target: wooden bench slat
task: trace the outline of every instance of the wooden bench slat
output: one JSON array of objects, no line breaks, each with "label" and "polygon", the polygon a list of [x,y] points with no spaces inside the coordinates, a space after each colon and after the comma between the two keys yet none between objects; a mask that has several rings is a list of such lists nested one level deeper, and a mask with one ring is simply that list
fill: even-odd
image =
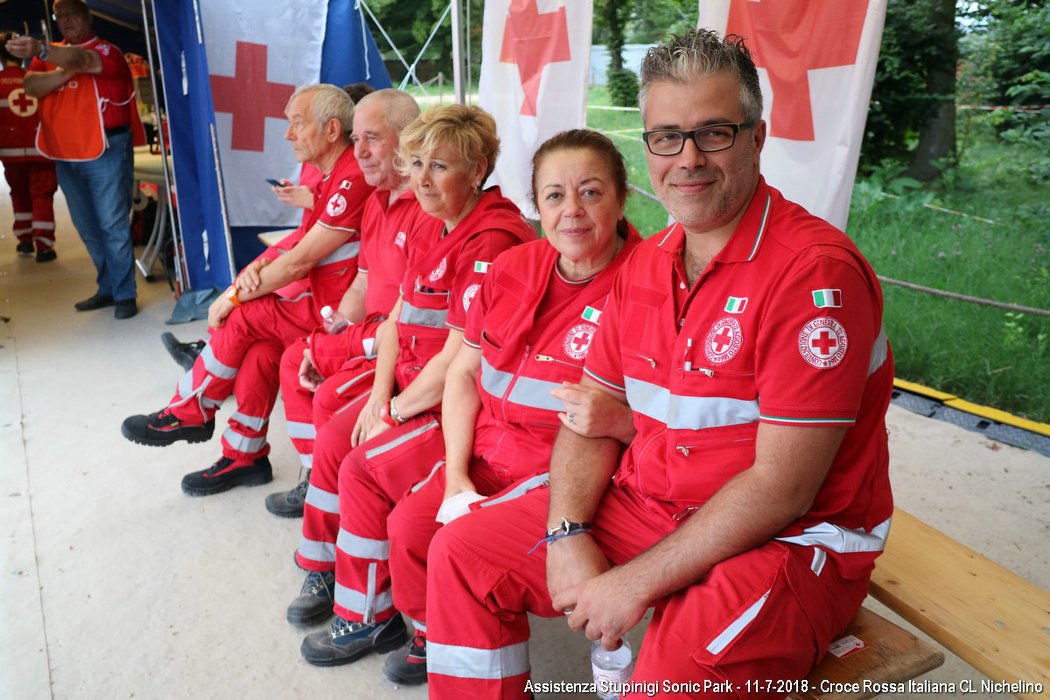
[{"label": "wooden bench slat", "polygon": [[1043,693],[1017,693],[1020,698],[1046,698],[1050,685],[1050,593],[943,534],[904,511],[896,509],[885,553],[877,561],[870,588],[873,596],[978,670],[997,681],[1042,683]]},{"label": "wooden bench slat", "polygon": [[[877,695],[883,684],[904,682],[943,664],[944,655],[936,648],[863,606],[841,637],[853,635],[865,643],[865,648],[840,658],[829,653],[807,678],[810,689],[807,693],[793,693],[791,697],[800,700],[863,700]],[[844,689],[840,692],[820,692],[822,681],[860,685],[860,690]],[[874,692],[865,690],[864,681],[869,681]]]}]

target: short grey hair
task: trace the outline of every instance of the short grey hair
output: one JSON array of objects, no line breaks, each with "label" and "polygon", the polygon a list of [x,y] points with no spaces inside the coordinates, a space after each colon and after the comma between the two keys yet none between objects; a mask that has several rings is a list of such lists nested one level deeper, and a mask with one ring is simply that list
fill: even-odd
[{"label": "short grey hair", "polygon": [[416,101],[411,95],[404,91],[392,88],[386,88],[375,91],[364,96],[358,104],[363,105],[370,104],[374,102],[380,103],[385,122],[399,134],[420,115],[420,107]]},{"label": "short grey hair", "polygon": [[340,122],[343,139],[345,143],[349,143],[352,130],[352,122],[354,106],[353,101],[342,88],[329,84],[304,85],[296,89],[288,100],[288,107],[297,97],[312,94],[311,111],[314,117],[322,128],[330,119],[336,119]]},{"label": "short grey hair", "polygon": [[739,99],[745,122],[753,124],[761,120],[763,105],[762,95],[756,67],[742,36],[734,35],[720,36],[717,32],[702,28],[696,28],[681,34],[671,36],[666,43],[651,47],[644,58],[641,67],[641,88],[639,94],[640,110],[644,119],[649,86],[655,82],[668,82],[687,85],[696,78],[726,72],[735,76],[741,87]]}]

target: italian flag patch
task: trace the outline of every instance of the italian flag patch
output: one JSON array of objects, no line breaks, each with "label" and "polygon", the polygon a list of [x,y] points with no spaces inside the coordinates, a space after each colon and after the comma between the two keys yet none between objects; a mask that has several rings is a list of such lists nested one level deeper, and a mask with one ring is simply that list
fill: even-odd
[{"label": "italian flag patch", "polygon": [[739,314],[744,311],[748,301],[748,298],[731,297],[728,298],[725,307],[725,312],[735,314]]},{"label": "italian flag patch", "polygon": [[474,272],[481,274],[486,274],[488,270],[492,263],[490,262],[479,261],[475,261],[474,266]]},{"label": "italian flag patch", "polygon": [[602,313],[603,312],[587,305],[581,315],[583,319],[597,324]]},{"label": "italian flag patch", "polygon": [[842,294],[840,289],[821,289],[812,291],[813,303],[818,308],[840,308],[842,305]]}]

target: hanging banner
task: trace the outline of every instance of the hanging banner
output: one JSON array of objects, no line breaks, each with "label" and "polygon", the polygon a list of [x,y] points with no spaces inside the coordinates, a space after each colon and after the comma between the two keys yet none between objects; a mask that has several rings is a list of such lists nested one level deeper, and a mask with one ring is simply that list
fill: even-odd
[{"label": "hanging banner", "polygon": [[884,24],[887,0],[836,0],[832,2],[811,2],[807,0],[699,0],[699,25],[723,33],[744,36],[758,68],[763,93],[767,138],[762,155],[762,172],[769,183],[816,215],[845,230]]},{"label": "hanging banner", "polygon": [[586,103],[593,9],[591,2],[572,2],[568,0],[486,0],[484,12],[481,71],[479,81],[480,105],[495,117],[501,141],[501,153],[488,185],[496,185],[531,218],[537,218],[529,193],[531,185],[531,158],[537,148],[548,138],[561,131],[586,126]]},{"label": "hanging banner", "polygon": [[328,3],[324,0],[303,0],[280,3],[232,3],[225,0],[200,0],[200,6],[230,226],[296,226],[301,218],[301,212],[278,201],[265,178],[298,180],[299,166],[284,136],[287,124],[284,112],[289,98],[297,87],[319,82]]}]

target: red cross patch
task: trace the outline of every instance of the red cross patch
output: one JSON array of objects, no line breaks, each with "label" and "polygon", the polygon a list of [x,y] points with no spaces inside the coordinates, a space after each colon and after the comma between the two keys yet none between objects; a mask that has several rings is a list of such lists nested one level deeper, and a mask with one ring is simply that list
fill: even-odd
[{"label": "red cross patch", "polygon": [[9,93],[8,100],[10,110],[17,116],[25,118],[31,116],[37,112],[38,104],[38,99],[26,94],[24,89],[20,87],[14,89]]},{"label": "red cross patch", "polygon": [[825,369],[837,366],[843,359],[847,349],[847,336],[845,328],[837,321],[829,317],[819,317],[812,320],[805,325],[799,335],[798,345],[800,354],[808,364],[819,369]]},{"label": "red cross patch", "polygon": [[569,330],[564,339],[563,346],[564,353],[569,357],[575,360],[583,360],[586,356],[597,328],[594,325],[587,323],[575,325]]},{"label": "red cross patch", "polygon": [[333,217],[338,217],[346,211],[347,207],[347,202],[344,196],[338,192],[329,199],[326,209],[328,216]]},{"label": "red cross patch", "polygon": [[469,311],[471,304],[479,290],[481,285],[479,284],[472,284],[465,289],[462,299],[463,307],[465,311]]},{"label": "red cross patch", "polygon": [[704,342],[704,348],[705,356],[711,363],[720,364],[727,362],[735,356],[743,344],[743,337],[741,325],[735,317],[724,317],[715,323],[711,328]]}]

